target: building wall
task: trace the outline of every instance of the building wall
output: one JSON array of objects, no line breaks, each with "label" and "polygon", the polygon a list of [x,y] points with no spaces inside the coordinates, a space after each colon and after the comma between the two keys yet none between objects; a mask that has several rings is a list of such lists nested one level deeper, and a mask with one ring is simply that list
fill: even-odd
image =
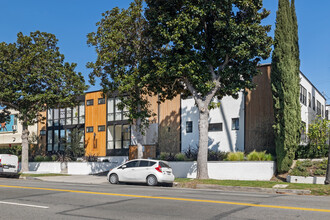
[{"label": "building wall", "polygon": [[328,120],[330,120],[330,105],[326,105],[326,113],[325,118]]},{"label": "building wall", "polygon": [[[12,126],[14,125],[14,118],[18,115],[18,111],[14,110],[10,110],[11,114],[11,121],[6,125],[7,129],[8,130],[2,129],[1,128],[0,135],[0,147],[9,147],[10,145],[13,146],[17,146],[22,144],[22,138],[21,140],[22,132],[22,125],[21,121],[17,120],[17,127],[16,131]],[[32,135],[37,135],[37,124],[33,125],[28,127],[30,133],[30,137],[32,137]]]},{"label": "building wall", "polygon": [[[308,127],[316,118],[319,114],[322,118],[325,118],[325,114],[326,100],[325,98],[313,85],[306,77],[306,76],[301,73],[300,76],[301,81],[300,82],[301,85],[306,91],[307,96],[305,100],[301,98],[300,100],[301,108],[301,118],[302,122],[304,122],[306,126],[306,132],[308,131]],[[321,113],[317,111],[317,103],[318,101],[321,105]],[[315,98],[315,102],[313,104],[313,98]]]},{"label": "building wall", "polygon": [[[209,142],[209,148],[215,151],[225,151],[227,152],[244,151],[244,95],[242,91],[239,95],[238,99],[235,99],[229,96],[224,97],[220,102],[220,107],[210,110],[209,121],[209,125],[213,125],[218,128],[222,127],[222,129],[216,129],[211,132],[209,128],[208,138]],[[195,148],[198,146],[199,136],[198,128],[199,116],[199,111],[193,98],[189,98],[181,100],[181,126],[182,144],[181,151],[184,152],[189,148]],[[232,130],[232,122],[233,118],[239,118],[239,126],[238,130]],[[187,125],[192,122],[192,132],[187,131]]]},{"label": "building wall", "polygon": [[[98,104],[98,100],[104,98],[101,91],[96,92],[86,93],[85,98],[85,144],[86,148],[85,154],[88,155],[102,156],[106,156],[106,145],[107,135],[106,137],[107,129],[107,102],[105,97],[105,104]],[[105,126],[105,131],[98,131],[98,126]],[[93,105],[87,105],[88,100],[93,100]],[[93,127],[93,132],[87,132],[87,128]]]},{"label": "building wall", "polygon": [[272,153],[275,153],[274,134],[272,126],[274,122],[273,100],[272,96],[270,75],[271,73],[271,65],[265,65],[265,66],[258,67],[262,74],[258,75],[253,78],[253,82],[256,84],[256,88],[253,90],[248,90],[245,101],[245,151],[250,152],[254,150],[261,151],[266,150]]}]

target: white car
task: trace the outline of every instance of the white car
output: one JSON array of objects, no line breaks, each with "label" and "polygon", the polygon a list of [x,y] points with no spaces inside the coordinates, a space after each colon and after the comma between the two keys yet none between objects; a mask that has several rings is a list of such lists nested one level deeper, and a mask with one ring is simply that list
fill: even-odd
[{"label": "white car", "polygon": [[145,159],[135,159],[137,160],[132,160],[125,163],[109,171],[107,177],[108,181],[112,184],[116,184],[120,182],[127,182],[146,183],[150,186],[154,186],[160,183],[164,183],[168,185],[173,185],[174,177],[172,170],[168,163],[166,161],[162,161]]},{"label": "white car", "polygon": [[15,155],[4,154],[0,154],[0,175],[8,175],[15,176],[18,174],[19,164],[18,157]]}]

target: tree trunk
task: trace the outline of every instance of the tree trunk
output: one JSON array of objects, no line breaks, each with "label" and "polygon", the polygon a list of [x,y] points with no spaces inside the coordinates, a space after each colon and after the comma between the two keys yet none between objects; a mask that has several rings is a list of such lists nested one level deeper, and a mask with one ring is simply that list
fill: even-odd
[{"label": "tree trunk", "polygon": [[208,179],[208,169],[207,165],[208,147],[208,124],[209,112],[207,108],[200,108],[199,121],[199,146],[197,162],[197,179]]},{"label": "tree trunk", "polygon": [[323,183],[326,185],[330,184],[330,138],[329,141],[329,145],[328,160],[327,169],[325,182]]},{"label": "tree trunk", "polygon": [[[136,121],[136,136],[138,137],[136,137],[138,152],[137,157],[138,159],[142,159],[143,157],[143,149],[142,142],[141,125],[141,118],[138,118]],[[139,103],[138,105],[138,112],[142,111],[141,110],[141,107]]]},{"label": "tree trunk", "polygon": [[28,138],[29,134],[27,122],[23,122],[23,129],[21,139],[22,137],[22,155],[21,168],[21,172],[23,173],[29,171],[28,166],[29,149]]}]

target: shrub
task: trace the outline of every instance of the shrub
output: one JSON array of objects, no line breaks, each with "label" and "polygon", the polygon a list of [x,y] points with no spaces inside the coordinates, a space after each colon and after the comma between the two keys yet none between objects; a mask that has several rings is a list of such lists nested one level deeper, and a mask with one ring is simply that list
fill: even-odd
[{"label": "shrub", "polygon": [[51,161],[57,161],[58,160],[58,156],[54,154],[54,155],[51,156]]},{"label": "shrub", "polygon": [[309,176],[309,172],[307,170],[305,166],[304,167],[301,161],[297,161],[296,166],[291,170],[290,175],[297,176]]},{"label": "shrub", "polygon": [[266,154],[266,151],[258,152],[256,152],[255,150],[251,152],[247,155],[247,160],[250,161],[272,161],[273,159],[272,155],[270,154]]},{"label": "shrub", "polygon": [[185,155],[183,153],[179,153],[175,155],[174,158],[176,161],[184,161],[185,159]]},{"label": "shrub", "polygon": [[232,152],[228,153],[226,160],[231,161],[243,161],[244,159],[244,153],[242,152]]},{"label": "shrub", "polygon": [[303,160],[305,161],[301,161],[300,164],[305,167],[312,167],[313,164],[311,160]]},{"label": "shrub", "polygon": [[222,161],[226,159],[228,154],[228,152],[217,151],[209,150],[208,153],[208,161]]},{"label": "shrub", "polygon": [[317,176],[325,176],[326,174],[326,170],[322,169],[318,169],[314,171],[314,175]]},{"label": "shrub", "polygon": [[49,156],[44,156],[43,161],[51,161],[53,159]]},{"label": "shrub", "polygon": [[189,147],[184,153],[187,160],[197,161],[195,160],[197,160],[198,152],[198,147],[194,148],[193,149],[190,145]]},{"label": "shrub", "polygon": [[306,144],[308,145],[299,145],[296,151],[295,158],[298,159],[305,159],[310,158],[308,159],[318,158],[327,157],[328,151],[328,145],[324,144],[318,145],[310,144]]},{"label": "shrub", "polygon": [[36,162],[40,162],[44,161],[44,157],[42,155],[38,155],[34,157],[34,161]]}]

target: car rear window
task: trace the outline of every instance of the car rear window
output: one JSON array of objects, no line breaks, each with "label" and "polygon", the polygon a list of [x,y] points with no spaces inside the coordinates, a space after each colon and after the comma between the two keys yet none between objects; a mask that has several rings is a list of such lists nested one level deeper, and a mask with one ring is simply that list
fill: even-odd
[{"label": "car rear window", "polygon": [[169,165],[163,162],[159,162],[160,167],[169,168],[171,168]]}]

